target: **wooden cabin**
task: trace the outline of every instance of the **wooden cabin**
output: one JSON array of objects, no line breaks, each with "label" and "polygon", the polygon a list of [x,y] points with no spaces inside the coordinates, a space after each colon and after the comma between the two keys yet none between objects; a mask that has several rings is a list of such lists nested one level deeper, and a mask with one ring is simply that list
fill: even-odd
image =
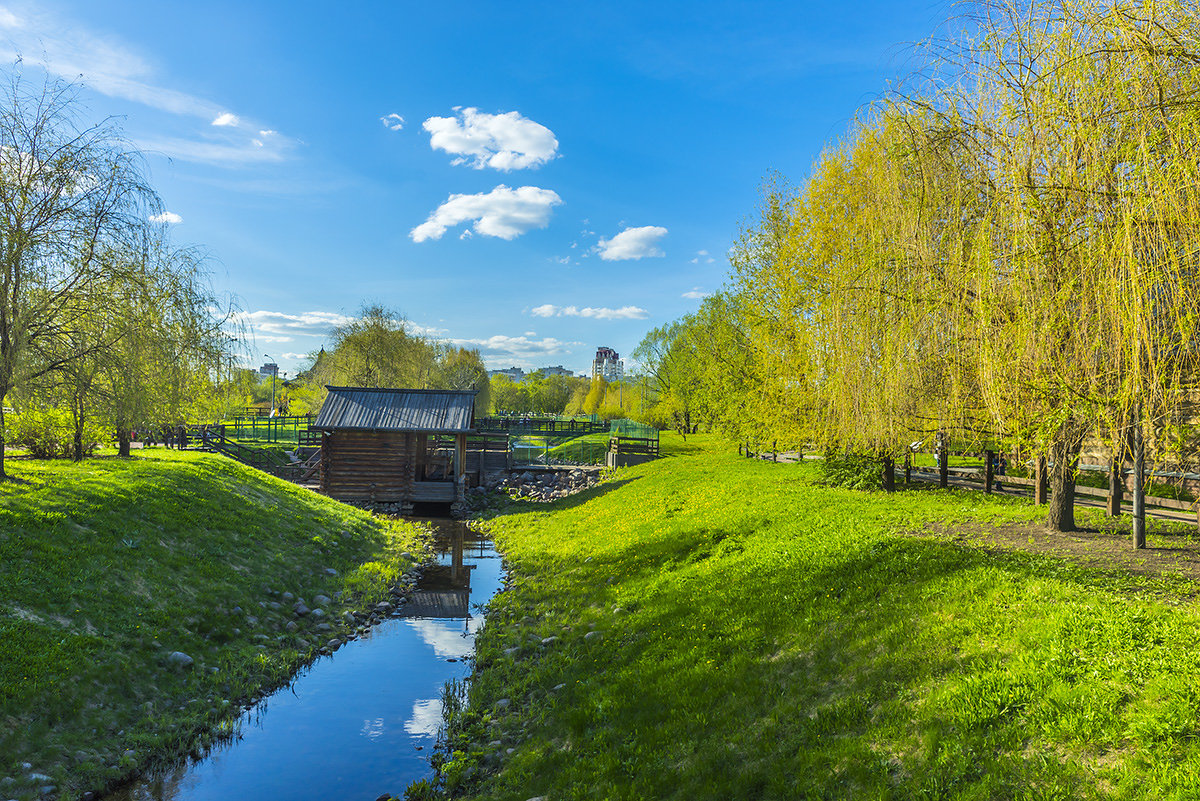
[{"label": "wooden cabin", "polygon": [[465,491],[466,435],[474,433],[474,391],[330,387],[325,402],[311,428],[321,432],[321,492],[339,500],[376,505],[395,505],[401,513],[411,513],[413,503],[454,503]]}]

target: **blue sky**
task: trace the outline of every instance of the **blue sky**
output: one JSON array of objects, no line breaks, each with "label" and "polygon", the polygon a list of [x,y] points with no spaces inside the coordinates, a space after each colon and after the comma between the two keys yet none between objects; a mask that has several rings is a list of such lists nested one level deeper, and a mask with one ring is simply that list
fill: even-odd
[{"label": "blue sky", "polygon": [[930,35],[950,11],[945,2],[431,3],[192,2],[184,3],[43,1],[0,5],[0,53],[10,63],[19,53],[27,78],[45,71],[83,83],[87,118],[117,115],[128,139],[145,151],[150,180],[163,199],[175,244],[195,246],[208,255],[217,287],[236,296],[251,333],[247,363],[259,364],[268,353],[290,374],[321,344],[330,325],[352,316],[365,301],[396,308],[422,333],[480,349],[490,367],[563,365],[584,372],[601,344],[628,356],[647,330],[695,309],[704,293],[720,288],[728,271],[726,252],[755,207],[762,178],[772,169],[800,181],[824,144],[844,133],[853,114],[908,71],[909,44]]}]

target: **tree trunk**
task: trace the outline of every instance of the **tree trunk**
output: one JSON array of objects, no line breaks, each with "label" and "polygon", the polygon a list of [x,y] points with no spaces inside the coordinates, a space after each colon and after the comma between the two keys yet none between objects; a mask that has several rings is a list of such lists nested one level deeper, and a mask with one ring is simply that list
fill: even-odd
[{"label": "tree trunk", "polygon": [[1140,423],[1134,428],[1134,461],[1133,536],[1135,549],[1144,549],[1146,545],[1145,496],[1145,453],[1142,427]]},{"label": "tree trunk", "polygon": [[948,488],[948,477],[949,473],[948,468],[948,448],[943,441],[937,445],[939,472],[939,488]]},{"label": "tree trunk", "polygon": [[7,386],[0,393],[0,481],[6,480],[8,477],[5,471],[5,453],[6,447],[5,424],[4,401],[7,394]]},{"label": "tree trunk", "polygon": [[1061,428],[1057,437],[1051,445],[1049,455],[1050,463],[1047,468],[1050,490],[1048,517],[1048,527],[1055,531],[1064,532],[1076,530],[1074,514],[1075,476],[1080,452],[1086,430],[1076,422],[1068,420]]},{"label": "tree trunk", "polygon": [[1107,514],[1113,517],[1120,516],[1124,489],[1123,460],[1118,456],[1114,455],[1110,463],[1109,486],[1109,492],[1107,504]]},{"label": "tree trunk", "polygon": [[985,473],[985,492],[989,494],[993,492],[994,474],[994,468],[995,452],[990,450],[984,451]]},{"label": "tree trunk", "polygon": [[895,467],[893,458],[886,455],[883,459],[882,485],[885,492],[891,493],[895,491]]},{"label": "tree trunk", "polygon": [[131,457],[130,440],[130,430],[124,426],[118,427],[117,436],[119,449],[117,454],[122,457]]},{"label": "tree trunk", "polygon": [[73,399],[72,409],[73,423],[73,439],[72,460],[80,463],[83,459],[83,432],[84,418],[82,408],[82,401],[77,397]]}]

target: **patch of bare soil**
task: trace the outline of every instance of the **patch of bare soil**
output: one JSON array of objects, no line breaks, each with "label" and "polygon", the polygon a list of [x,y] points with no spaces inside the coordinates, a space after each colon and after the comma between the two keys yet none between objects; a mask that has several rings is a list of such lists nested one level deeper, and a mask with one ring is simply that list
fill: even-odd
[{"label": "patch of bare soil", "polygon": [[993,525],[980,523],[929,524],[918,534],[946,539],[966,545],[1049,555],[1069,560],[1086,567],[1107,570],[1123,570],[1147,576],[1175,576],[1200,581],[1200,539],[1194,526],[1182,522],[1150,521],[1146,549],[1134,549],[1127,519],[1114,519],[1098,524],[1093,520],[1086,520],[1076,532],[1059,532],[1050,530],[1041,521]]}]

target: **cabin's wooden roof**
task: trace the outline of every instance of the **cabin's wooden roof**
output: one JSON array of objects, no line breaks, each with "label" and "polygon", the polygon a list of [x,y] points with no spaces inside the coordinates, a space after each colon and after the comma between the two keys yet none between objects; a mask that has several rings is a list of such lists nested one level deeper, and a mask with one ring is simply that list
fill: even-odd
[{"label": "cabin's wooden roof", "polygon": [[456,433],[472,431],[475,391],[454,391],[378,388],[336,387],[329,386],[326,400],[311,428],[328,431],[337,430],[381,431],[410,431],[430,433]]}]

